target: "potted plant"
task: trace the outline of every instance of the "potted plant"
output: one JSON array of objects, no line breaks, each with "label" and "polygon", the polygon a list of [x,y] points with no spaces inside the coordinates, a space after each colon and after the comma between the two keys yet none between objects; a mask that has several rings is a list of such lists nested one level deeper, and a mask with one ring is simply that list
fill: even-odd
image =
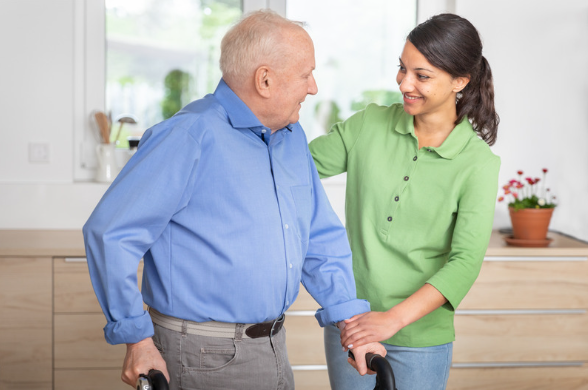
[{"label": "potted plant", "polygon": [[[551,240],[547,239],[547,234],[549,225],[553,211],[556,206],[556,197],[551,194],[550,189],[545,187],[546,179],[547,169],[543,169],[543,179],[537,178],[527,177],[523,179],[523,171],[517,171],[519,179],[510,180],[507,184],[503,186],[504,195],[498,198],[499,202],[510,200],[508,204],[513,230],[513,237],[507,238],[509,244],[517,244],[517,239],[519,244],[523,241],[534,241],[536,245],[532,246],[547,246]],[[534,242],[526,242],[526,246],[531,246]]]}]

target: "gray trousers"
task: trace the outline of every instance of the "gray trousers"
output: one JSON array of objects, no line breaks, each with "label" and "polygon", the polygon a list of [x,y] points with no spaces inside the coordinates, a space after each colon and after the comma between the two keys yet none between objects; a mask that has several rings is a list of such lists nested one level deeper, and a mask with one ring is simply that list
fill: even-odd
[{"label": "gray trousers", "polygon": [[285,327],[273,337],[263,337],[254,339],[242,338],[244,330],[242,325],[237,325],[234,338],[220,338],[197,335],[173,331],[154,324],[155,332],[153,340],[166,362],[170,378],[170,390],[229,390],[233,389],[244,390],[291,390],[295,389],[292,369],[288,360],[285,339]]}]

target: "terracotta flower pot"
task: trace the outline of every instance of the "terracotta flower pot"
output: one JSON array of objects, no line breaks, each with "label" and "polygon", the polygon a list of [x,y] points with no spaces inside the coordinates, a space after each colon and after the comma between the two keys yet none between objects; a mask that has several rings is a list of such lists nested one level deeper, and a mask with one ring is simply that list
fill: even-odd
[{"label": "terracotta flower pot", "polygon": [[516,210],[510,206],[509,209],[512,225],[514,238],[528,240],[546,240],[548,229],[554,208],[532,209],[526,209]]}]

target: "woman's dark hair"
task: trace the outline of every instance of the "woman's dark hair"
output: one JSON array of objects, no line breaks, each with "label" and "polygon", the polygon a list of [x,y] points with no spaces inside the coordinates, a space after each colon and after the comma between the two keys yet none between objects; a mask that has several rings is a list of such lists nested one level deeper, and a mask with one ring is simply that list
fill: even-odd
[{"label": "woman's dark hair", "polygon": [[411,31],[407,38],[432,65],[447,72],[453,77],[470,77],[470,82],[461,92],[462,96],[458,98],[456,108],[458,117],[455,124],[461,122],[465,116],[471,121],[474,129],[481,138],[491,146],[496,142],[499,117],[495,110],[494,103],[494,90],[491,70],[488,62],[482,54],[482,44],[478,31],[469,21],[457,15],[451,14],[439,14],[420,24]]}]

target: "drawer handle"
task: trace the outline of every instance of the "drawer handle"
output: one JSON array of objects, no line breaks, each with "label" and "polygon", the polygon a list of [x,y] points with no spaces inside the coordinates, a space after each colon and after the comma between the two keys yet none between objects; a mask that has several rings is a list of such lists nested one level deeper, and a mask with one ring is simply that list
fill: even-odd
[{"label": "drawer handle", "polygon": [[584,256],[486,256],[483,261],[545,261],[588,261],[588,257]]},{"label": "drawer handle", "polygon": [[583,366],[583,362],[571,361],[573,362],[516,362],[494,363],[453,363],[450,368],[491,368],[514,367],[578,367]]},{"label": "drawer handle", "polygon": [[297,371],[318,371],[327,370],[327,365],[292,365],[292,370]]},{"label": "drawer handle", "polygon": [[587,310],[585,309],[550,309],[534,310],[530,309],[516,310],[456,310],[455,313],[457,315],[539,315],[547,314],[551,315],[574,314],[580,314],[578,315],[586,314]]},{"label": "drawer handle", "polygon": [[87,258],[85,257],[68,257],[70,258],[65,258],[65,262],[68,263],[78,263],[82,262],[86,263],[87,262]]},{"label": "drawer handle", "polygon": [[286,311],[285,314],[287,316],[307,316],[314,317],[316,313],[316,311]]}]

